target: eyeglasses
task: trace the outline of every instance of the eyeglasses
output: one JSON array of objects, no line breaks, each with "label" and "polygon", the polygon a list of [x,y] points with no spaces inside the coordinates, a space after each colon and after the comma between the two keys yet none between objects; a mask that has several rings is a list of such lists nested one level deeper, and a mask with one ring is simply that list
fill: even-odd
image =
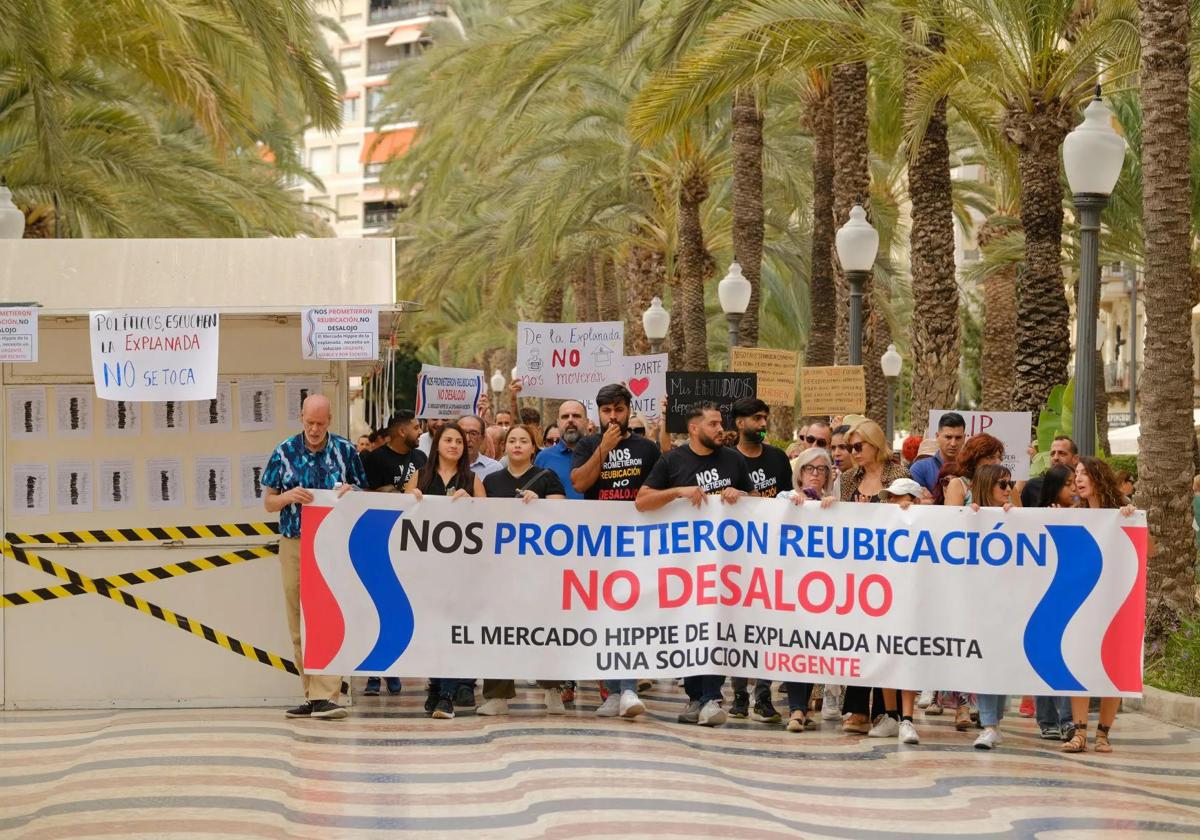
[{"label": "eyeglasses", "polygon": [[477,430],[466,430],[464,434],[468,437],[474,438],[481,437],[482,433]]},{"label": "eyeglasses", "polygon": [[646,431],[646,427],[630,427],[630,431],[634,434],[640,435],[644,435]]},{"label": "eyeglasses", "polygon": [[821,465],[804,465],[801,470],[803,474],[809,474],[816,475],[830,472],[829,471],[829,467]]},{"label": "eyeglasses", "polygon": [[863,442],[855,442],[857,443],[848,444],[845,448],[854,453],[861,453],[864,449],[864,447],[870,445]]},{"label": "eyeglasses", "polygon": [[1014,480],[1004,479],[999,479],[997,483],[1001,490],[1005,490],[1016,489],[1018,483]]},{"label": "eyeglasses", "polygon": [[804,439],[807,443],[815,445],[820,448],[825,448],[829,444],[827,440],[810,435],[806,435]]}]

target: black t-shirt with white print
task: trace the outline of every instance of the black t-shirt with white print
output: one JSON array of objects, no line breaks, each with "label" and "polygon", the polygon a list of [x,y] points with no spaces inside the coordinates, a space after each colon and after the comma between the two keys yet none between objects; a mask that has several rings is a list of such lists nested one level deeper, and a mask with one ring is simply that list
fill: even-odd
[{"label": "black t-shirt with white print", "polygon": [[753,458],[744,455],[753,487],[751,495],[767,498],[773,498],[781,493],[792,489],[792,470],[789,460],[783,450],[763,443],[761,455]]},{"label": "black t-shirt with white print", "polygon": [[368,488],[373,490],[394,485],[397,490],[403,490],[407,483],[427,461],[425,453],[416,448],[404,454],[400,454],[387,445],[373,451],[362,453],[361,457],[368,480]]},{"label": "black t-shirt with white print", "polygon": [[[608,454],[601,466],[599,477],[595,484],[584,493],[585,498],[591,500],[609,500],[632,501],[650,473],[662,456],[657,446],[645,437],[632,434],[619,442]],[[577,469],[590,459],[600,444],[601,434],[595,434],[583,438],[575,445],[571,469]]]},{"label": "black t-shirt with white print", "polygon": [[661,457],[644,485],[656,490],[697,485],[707,494],[718,494],[730,486],[750,494],[754,489],[745,457],[737,449],[721,446],[708,455],[697,455],[689,444],[672,449]]}]

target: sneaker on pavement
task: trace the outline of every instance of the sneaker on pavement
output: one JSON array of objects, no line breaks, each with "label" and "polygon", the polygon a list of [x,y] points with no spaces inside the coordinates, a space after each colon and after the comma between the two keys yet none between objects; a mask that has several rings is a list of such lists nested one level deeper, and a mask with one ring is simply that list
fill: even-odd
[{"label": "sneaker on pavement", "polygon": [[924,710],[926,716],[939,716],[943,714],[943,708],[936,700],[932,703]]},{"label": "sneaker on pavement", "polygon": [[765,695],[760,697],[753,707],[750,715],[750,719],[756,722],[772,724],[776,724],[781,722],[781,716],[779,712],[770,700],[769,695]]},{"label": "sneaker on pavement", "polygon": [[566,711],[559,689],[544,689],[544,703],[547,715],[563,715]]},{"label": "sneaker on pavement", "polygon": [[831,685],[827,684],[823,688],[822,694],[821,717],[826,720],[836,720],[841,718],[841,706],[843,694],[843,690],[841,686]]},{"label": "sneaker on pavement", "polygon": [[438,692],[431,687],[427,689],[427,697],[424,704],[424,709],[427,714],[432,714],[436,709],[440,699]]},{"label": "sneaker on pavement", "polygon": [[381,682],[379,677],[370,677],[367,681],[363,694],[366,696],[378,696],[380,692],[380,688]]},{"label": "sneaker on pavement", "polygon": [[868,737],[896,737],[899,732],[899,721],[888,715],[882,715],[877,719],[875,723],[868,732]]},{"label": "sneaker on pavement", "polygon": [[728,717],[739,718],[747,718],[749,713],[750,695],[746,692],[735,692],[733,702],[728,712]]},{"label": "sneaker on pavement", "polygon": [[869,733],[871,729],[871,725],[869,721],[863,720],[855,720],[853,714],[844,720],[843,725],[843,732],[849,734],[860,734],[865,735]]},{"label": "sneaker on pavement", "polygon": [[987,727],[983,731],[974,742],[974,748],[981,750],[990,750],[1002,743],[1002,736],[999,730],[995,728]]},{"label": "sneaker on pavement", "polygon": [[341,719],[348,717],[348,711],[343,707],[328,700],[317,700],[312,702],[312,709],[310,717],[328,720]]},{"label": "sneaker on pavement", "polygon": [[805,729],[807,724],[806,715],[804,709],[797,709],[791,713],[786,726],[787,732],[800,733]]},{"label": "sneaker on pavement", "polygon": [[470,685],[460,684],[457,688],[453,700],[454,706],[466,708],[472,708],[476,706],[474,691]]},{"label": "sneaker on pavement", "polygon": [[455,714],[453,701],[449,698],[439,698],[436,707],[432,713],[433,719],[453,719]]},{"label": "sneaker on pavement", "polygon": [[1071,741],[1074,737],[1076,728],[1073,722],[1069,723],[1061,724],[1059,728],[1060,736],[1059,735],[1061,741],[1066,742]]},{"label": "sneaker on pavement", "polygon": [[972,722],[969,708],[961,705],[956,709],[955,720],[955,728],[959,731],[966,731],[972,726]]},{"label": "sneaker on pavement", "polygon": [[713,727],[721,725],[726,722],[727,717],[727,713],[721,706],[719,701],[711,700],[703,705],[699,712],[697,721],[700,726],[706,726]]},{"label": "sneaker on pavement", "polygon": [[306,701],[298,706],[287,710],[284,715],[288,718],[303,718],[311,716],[313,708],[313,701]]},{"label": "sneaker on pavement", "polygon": [[1061,731],[1059,727],[1055,725],[1042,725],[1040,728],[1040,737],[1045,740],[1050,740],[1059,741],[1063,740]]},{"label": "sneaker on pavement", "polygon": [[501,698],[492,698],[487,700],[477,708],[476,713],[483,716],[490,716],[507,715],[509,712],[508,700]]},{"label": "sneaker on pavement", "polygon": [[575,688],[574,684],[568,684],[561,689],[560,696],[561,701],[564,705],[574,703],[575,699]]},{"label": "sneaker on pavement", "polygon": [[1036,713],[1036,709],[1034,701],[1031,696],[1023,696],[1019,708],[1019,716],[1027,718],[1034,717]]},{"label": "sneaker on pavement", "polygon": [[933,690],[922,690],[918,696],[916,702],[916,706],[923,710],[928,709],[933,703],[935,698]]},{"label": "sneaker on pavement", "polygon": [[394,696],[401,693],[402,688],[400,679],[395,677],[387,677],[385,680],[386,687],[389,694]]},{"label": "sneaker on pavement", "polygon": [[913,722],[905,720],[900,722],[898,730],[898,741],[903,744],[914,745],[919,744],[919,736],[917,731]]},{"label": "sneaker on pavement", "polygon": [[639,679],[637,683],[637,692],[643,692],[648,691],[652,688],[654,683],[653,680],[647,679]]},{"label": "sneaker on pavement", "polygon": [[697,724],[699,721],[699,717],[701,709],[701,705],[699,701],[695,701],[689,700],[685,710],[679,715],[677,719],[679,723]]},{"label": "sneaker on pavement", "polygon": [[617,717],[620,713],[620,695],[616,693],[610,693],[596,711],[597,716],[602,717]]},{"label": "sneaker on pavement", "polygon": [[632,718],[643,714],[646,710],[643,703],[635,692],[630,690],[621,691],[619,698],[619,713],[621,717]]}]

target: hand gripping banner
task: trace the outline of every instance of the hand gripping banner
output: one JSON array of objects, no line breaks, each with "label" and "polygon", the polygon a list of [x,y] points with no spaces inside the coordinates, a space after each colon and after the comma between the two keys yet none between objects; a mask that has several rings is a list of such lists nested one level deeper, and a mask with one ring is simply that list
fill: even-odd
[{"label": "hand gripping banner", "polygon": [[610,502],[414,499],[409,495],[320,492],[304,510],[301,567],[305,670],[312,673],[493,678],[585,679],[710,674],[914,689],[936,686],[981,693],[1137,696],[1141,693],[1147,535],[1144,514],[1110,511],[980,509],[838,503],[830,507],[747,498],[729,506],[712,497],[698,510],[679,500],[652,514]]}]

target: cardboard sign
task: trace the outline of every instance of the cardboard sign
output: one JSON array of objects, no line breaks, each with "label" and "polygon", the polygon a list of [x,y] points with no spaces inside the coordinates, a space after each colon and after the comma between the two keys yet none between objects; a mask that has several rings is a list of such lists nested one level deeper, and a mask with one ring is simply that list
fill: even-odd
[{"label": "cardboard sign", "polygon": [[757,375],[752,373],[709,372],[668,372],[666,376],[667,398],[667,431],[673,433],[687,433],[687,412],[696,403],[706,401],[716,403],[723,416],[726,430],[732,428],[731,407],[737,399],[756,396]]},{"label": "cardboard sign", "polygon": [[624,332],[623,321],[588,323],[541,323],[519,322],[517,333],[517,374],[523,381],[523,397],[578,398],[580,394],[594,396],[597,390],[607,384],[621,383],[626,379],[623,360]]},{"label": "cardboard sign", "polygon": [[367,306],[339,306],[335,307],[315,307],[303,309],[301,317],[302,357],[307,360],[377,360],[379,356],[379,346],[378,313],[376,308]]},{"label": "cardboard sign", "polygon": [[866,409],[866,398],[864,370],[862,366],[833,366],[829,367],[803,367],[801,377],[801,413],[806,416],[861,414]]},{"label": "cardboard sign", "polygon": [[13,308],[0,308],[0,362],[38,362],[38,308]]},{"label": "cardboard sign", "polygon": [[735,347],[731,349],[730,370],[737,372],[754,372],[758,375],[757,397],[772,406],[794,406],[797,376],[798,354],[792,351],[760,348]]},{"label": "cardboard sign", "polygon": [[632,411],[641,415],[651,422],[655,422],[660,419],[662,408],[662,400],[666,395],[666,378],[668,362],[668,356],[666,353],[640,356],[624,356],[626,384],[633,396]]},{"label": "cardboard sign", "polygon": [[97,394],[101,399],[152,402],[174,400],[210,400],[217,396],[219,316],[216,309],[128,309],[89,312],[92,369]]},{"label": "cardboard sign", "polygon": [[[1031,439],[1031,412],[1005,412],[955,411],[965,419],[967,438],[980,433],[987,433],[999,439],[1004,444],[1004,457],[1002,463],[1010,470],[1013,480],[1025,480],[1029,478],[1030,460],[1028,449]],[[934,410],[929,411],[928,438],[936,434],[938,422],[942,415],[954,410]]]},{"label": "cardboard sign", "polygon": [[416,416],[420,419],[440,419],[455,420],[465,415],[478,414],[480,398],[486,393],[484,374],[481,370],[422,365],[417,381]]}]

